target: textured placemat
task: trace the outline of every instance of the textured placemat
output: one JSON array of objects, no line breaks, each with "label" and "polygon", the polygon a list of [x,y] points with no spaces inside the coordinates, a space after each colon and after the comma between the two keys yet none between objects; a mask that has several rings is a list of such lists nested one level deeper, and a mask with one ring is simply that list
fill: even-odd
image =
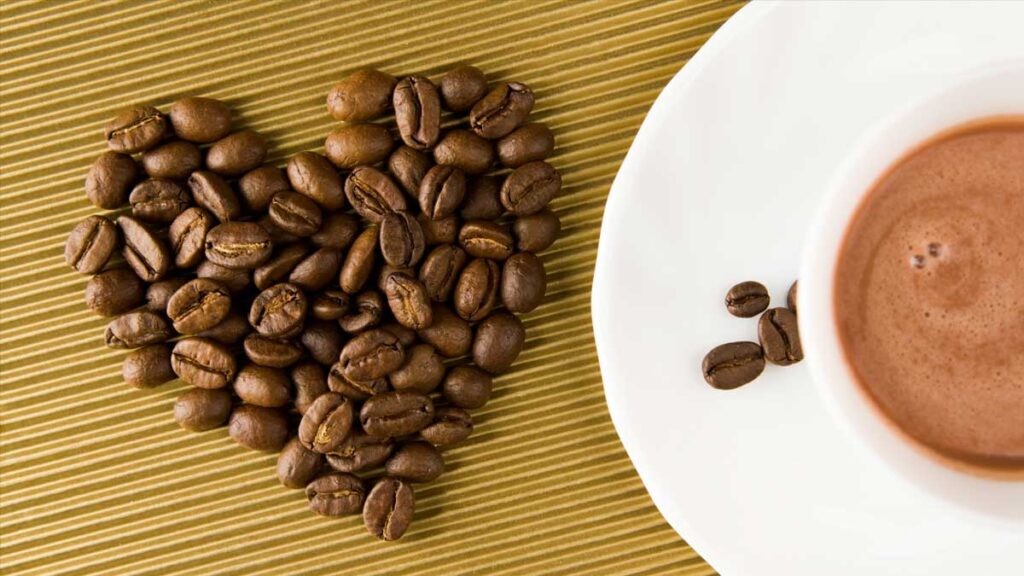
[{"label": "textured placemat", "polygon": [[[68,2],[3,1],[0,158],[0,354],[2,434],[0,441],[1,564],[4,575],[277,574],[711,574],[710,568],[661,519],[622,450],[606,411],[591,329],[589,297],[600,222],[608,187],[646,111],[662,87],[722,22],[740,7],[736,2],[474,2],[256,3],[245,0],[120,2],[80,0]],[[198,435],[182,432],[171,419],[171,405],[184,386],[178,381],[150,391],[131,390],[120,381],[121,353],[102,346],[103,321],[83,307],[84,277],[69,272],[62,259],[62,244],[71,225],[94,210],[84,197],[82,179],[91,160],[104,150],[100,127],[120,105],[134,101],[164,107],[184,93],[227,99],[241,122],[270,137],[274,164],[302,149],[319,149],[333,123],[323,108],[327,87],[358,66],[374,65],[397,75],[421,73],[436,77],[454,62],[474,63],[495,79],[519,79],[535,89],[538,105],[532,117],[553,127],[559,147],[554,160],[566,184],[554,204],[565,233],[543,256],[550,279],[545,305],[526,317],[528,344],[514,371],[498,379],[493,402],[474,415],[478,429],[468,443],[445,453],[449,471],[437,482],[417,489],[417,519],[403,541],[386,545],[369,538],[357,517],[335,520],[316,517],[307,510],[302,492],[279,487],[273,471],[275,457],[248,452],[227,439],[224,429]]]}]

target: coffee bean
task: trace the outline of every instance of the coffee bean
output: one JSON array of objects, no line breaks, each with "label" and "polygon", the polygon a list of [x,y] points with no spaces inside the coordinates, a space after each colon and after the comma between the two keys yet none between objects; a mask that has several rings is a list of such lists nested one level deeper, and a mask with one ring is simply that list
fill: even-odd
[{"label": "coffee bean", "polygon": [[474,66],[462,65],[447,72],[440,80],[440,92],[445,108],[454,112],[462,112],[470,110],[487,92],[487,82],[484,73]]},{"label": "coffee bean", "polygon": [[543,161],[534,161],[522,165],[509,174],[502,187],[501,194],[501,200],[504,207],[510,212],[518,216],[533,214],[538,212],[546,207],[550,201],[561,189],[561,178],[558,172],[549,164]]},{"label": "coffee bean", "polygon": [[363,510],[364,525],[371,534],[384,541],[393,541],[402,537],[411,523],[415,507],[415,499],[411,485],[399,479],[384,477],[379,480],[366,498]]},{"label": "coffee bean", "polygon": [[406,480],[415,483],[424,483],[433,481],[444,472],[444,462],[440,453],[431,444],[424,442],[406,442],[400,446],[385,464],[385,470],[388,475]]},{"label": "coffee bean", "polygon": [[212,328],[199,333],[197,336],[213,340],[222,344],[235,344],[243,340],[249,333],[251,329],[245,316],[238,311],[232,310],[224,320]]},{"label": "coffee bean", "polygon": [[139,177],[139,168],[130,155],[108,151],[99,156],[92,164],[87,175],[85,183],[86,193],[89,199],[95,206],[105,209],[116,209],[125,204],[130,190]]},{"label": "coffee bean", "polygon": [[317,291],[325,287],[333,281],[338,278],[339,272],[342,262],[342,254],[340,250],[329,248],[321,248],[308,255],[293,268],[288,277],[288,281],[310,292]]},{"label": "coffee bean", "polygon": [[703,358],[702,367],[704,378],[712,387],[723,390],[732,390],[750,382],[760,375],[765,366],[765,362],[761,346],[752,342],[734,342],[715,347]]},{"label": "coffee bean", "polygon": [[402,193],[390,177],[376,169],[368,166],[360,166],[351,172],[345,182],[345,191],[348,201],[359,215],[374,223],[379,223],[388,212],[406,210],[406,202]]},{"label": "coffee bean", "polygon": [[455,358],[468,353],[473,343],[473,333],[469,323],[450,311],[447,307],[440,304],[435,304],[432,309],[433,322],[429,327],[417,331],[418,336],[425,342],[433,346],[443,356],[447,358]]},{"label": "coffee bean", "polygon": [[205,255],[208,260],[216,264],[233,269],[254,269],[266,261],[271,255],[273,246],[266,230],[257,224],[250,222],[225,222],[214,227],[207,233],[205,247]]},{"label": "coffee bean", "polygon": [[798,281],[794,281],[787,293],[787,307],[795,314],[797,314]]},{"label": "coffee bean", "polygon": [[732,315],[743,318],[748,318],[758,315],[768,307],[770,300],[768,290],[761,284],[752,280],[734,285],[728,292],[725,298],[726,307]]},{"label": "coffee bean", "polygon": [[773,308],[764,313],[758,321],[758,334],[765,360],[777,365],[786,366],[799,362],[803,359],[803,354],[796,314],[786,308]]},{"label": "coffee bean", "polygon": [[361,401],[378,394],[384,393],[390,390],[387,380],[382,378],[366,382],[353,381],[348,379],[345,375],[340,362],[332,365],[328,374],[327,383],[330,390],[357,401]]},{"label": "coffee bean", "polygon": [[274,195],[279,192],[291,190],[289,180],[281,169],[273,166],[263,166],[249,171],[238,180],[238,187],[242,202],[251,212],[263,212],[267,210]]},{"label": "coffee bean", "polygon": [[291,365],[298,361],[306,350],[297,343],[284,339],[267,338],[258,334],[250,334],[245,338],[243,347],[246,355],[251,361],[259,365],[277,368],[283,368]]},{"label": "coffee bean", "polygon": [[300,414],[304,414],[310,405],[319,397],[328,391],[327,376],[326,372],[322,366],[314,361],[307,360],[298,363],[292,369],[290,374],[295,393],[294,404],[296,409]]},{"label": "coffee bean", "polygon": [[172,380],[176,377],[170,365],[171,348],[164,344],[154,344],[137,349],[131,352],[125,357],[122,367],[122,376],[124,381],[133,388],[151,388]]},{"label": "coffee bean", "polygon": [[197,277],[213,279],[225,287],[233,294],[238,294],[248,287],[252,282],[250,270],[228,268],[207,260],[203,260],[196,269]]},{"label": "coffee bean", "polygon": [[472,347],[472,357],[475,364],[492,374],[499,374],[507,371],[518,356],[523,347],[525,339],[525,330],[521,321],[515,315],[502,311],[497,311],[478,325],[476,337]]},{"label": "coffee bean", "polygon": [[337,361],[343,344],[343,339],[341,330],[336,322],[317,320],[307,321],[305,328],[300,337],[301,342],[312,358],[325,366],[329,366]]},{"label": "coffee bean", "polygon": [[371,120],[384,114],[391,106],[392,92],[396,84],[396,79],[386,73],[371,69],[358,71],[333,86],[327,96],[327,110],[336,120],[354,122]]},{"label": "coffee bean", "polygon": [[259,166],[266,157],[268,151],[266,142],[260,134],[250,129],[232,133],[216,141],[207,151],[206,162],[208,169],[224,176],[239,176]]},{"label": "coffee bean", "polygon": [[172,337],[171,328],[162,316],[148,311],[136,311],[121,315],[108,324],[104,336],[106,345],[111,348],[136,348],[162,342]]},{"label": "coffee bean", "polygon": [[470,128],[479,135],[489,139],[498,139],[509,134],[524,122],[532,109],[534,102],[534,96],[531,90],[524,84],[513,82],[511,83],[500,83],[472,107],[469,118]]},{"label": "coffee bean", "polygon": [[461,129],[456,129],[448,132],[437,144],[433,151],[434,160],[437,164],[451,166],[459,169],[468,174],[482,174],[490,169],[495,160],[495,151],[491,142],[470,131]]},{"label": "coffee bean", "polygon": [[419,279],[423,284],[428,296],[432,301],[442,303],[448,300],[467,261],[467,255],[460,247],[450,244],[443,244],[434,248],[426,258],[419,272]]},{"label": "coffee bean", "polygon": [[196,171],[188,178],[188,185],[197,204],[212,213],[219,221],[224,222],[238,219],[241,214],[241,203],[229,184],[218,174],[207,171]]},{"label": "coffee bean", "polygon": [[393,273],[387,278],[385,288],[389,306],[396,320],[402,325],[414,329],[423,329],[430,325],[432,321],[431,303],[423,284],[410,275],[399,273]]},{"label": "coffee bean", "polygon": [[376,467],[384,463],[391,454],[394,448],[394,441],[390,438],[382,438],[369,435],[357,427],[353,427],[343,443],[334,451],[326,455],[327,463],[334,469],[341,472],[353,473]]},{"label": "coffee bean", "polygon": [[169,237],[174,257],[174,265],[180,268],[190,268],[199,264],[204,255],[205,239],[208,232],[216,223],[212,215],[201,207],[190,207],[179,214],[170,225],[169,232]]},{"label": "coffee bean", "polygon": [[433,164],[427,155],[408,146],[403,145],[397,148],[390,156],[387,163],[388,170],[406,193],[414,199],[418,198],[418,191],[423,177]]},{"label": "coffee bean", "polygon": [[339,325],[346,333],[357,334],[380,324],[384,309],[385,303],[384,297],[378,292],[374,290],[367,290],[357,295],[354,300],[354,310],[339,319]]},{"label": "coffee bean", "polygon": [[497,154],[502,164],[510,168],[516,168],[529,162],[547,159],[554,147],[554,138],[552,133],[546,125],[539,123],[528,123],[499,140],[496,146]]},{"label": "coffee bean", "polygon": [[474,366],[458,366],[451,369],[444,378],[442,390],[444,397],[452,404],[458,407],[468,409],[475,409],[483,407],[490,400],[493,384],[491,376],[486,372]]},{"label": "coffee bean", "polygon": [[416,433],[432,422],[434,413],[433,403],[428,396],[413,392],[390,392],[382,394],[378,394],[366,400],[360,412],[360,424],[367,433],[375,436],[398,437]]},{"label": "coffee bean", "polygon": [[135,186],[130,195],[129,199],[132,209],[132,214],[135,218],[148,222],[169,223],[191,205],[191,197],[188,192],[175,182],[170,180],[148,179]]},{"label": "coffee bean", "polygon": [[224,103],[214,99],[198,97],[185,97],[172,104],[169,111],[170,121],[175,134],[180,138],[193,142],[203,143],[214,142],[224,137],[230,132],[231,122],[231,111]]},{"label": "coffee bean", "polygon": [[105,137],[110,150],[129,154],[146,151],[160,143],[167,132],[167,125],[166,118],[157,109],[150,106],[136,106],[121,113],[107,123],[104,130]]},{"label": "coffee bean", "polygon": [[328,453],[339,447],[345,439],[351,429],[354,419],[354,411],[353,404],[348,398],[333,392],[327,392],[318,397],[306,410],[298,427],[298,437],[305,448],[321,453]]},{"label": "coffee bean", "polygon": [[270,218],[269,214],[263,214],[254,221],[266,231],[270,238],[273,245],[278,246],[282,246],[299,242],[300,238],[290,234],[279,228]]},{"label": "coffee bean", "polygon": [[415,217],[405,211],[386,213],[381,223],[379,243],[382,255],[385,261],[392,266],[405,267],[412,266],[418,263],[424,252],[425,242],[422,230]]},{"label": "coffee bean", "polygon": [[142,164],[146,172],[151,178],[158,179],[185,180],[193,171],[200,169],[203,159],[199,148],[194,144],[180,140],[174,140],[156,147],[142,154]]},{"label": "coffee bean", "polygon": [[257,288],[263,290],[275,284],[286,280],[293,270],[306,256],[308,249],[305,244],[291,244],[280,249],[275,253],[263,264],[254,271],[254,281]]},{"label": "coffee bean", "polygon": [[77,271],[84,274],[94,274],[102,270],[120,242],[118,230],[110,220],[102,216],[94,215],[87,217],[77,224],[71,232],[65,245],[64,255],[66,263]]},{"label": "coffee bean", "polygon": [[246,404],[271,408],[280,408],[291,404],[292,400],[289,380],[284,373],[277,369],[255,364],[248,364],[239,370],[233,384],[234,393]]},{"label": "coffee bean", "polygon": [[247,405],[243,405],[234,409],[231,415],[228,426],[228,433],[231,438],[241,445],[254,450],[271,452],[278,451],[284,446],[288,439],[289,429],[287,416],[281,411],[276,409]]},{"label": "coffee bean", "polygon": [[436,88],[428,78],[418,76],[401,79],[395,87],[393,94],[393,104],[396,122],[401,138],[406,145],[418,150],[423,150],[434,146],[438,139],[440,123],[440,98]]},{"label": "coffee bean", "polygon": [[234,355],[223,345],[205,338],[192,337],[183,339],[177,342],[172,350],[171,361],[172,368],[179,378],[187,383],[200,388],[212,389],[225,387],[234,379],[237,367]]},{"label": "coffee bean", "polygon": [[373,270],[379,232],[377,226],[370,226],[364,230],[356,238],[348,252],[339,274],[339,281],[341,289],[350,294],[358,292],[366,282]]},{"label": "coffee bean", "polygon": [[545,250],[552,245],[559,235],[561,228],[559,217],[547,208],[534,214],[516,217],[512,225],[512,230],[516,240],[517,250],[536,253]]},{"label": "coffee bean", "polygon": [[390,332],[379,329],[372,329],[358,335],[348,342],[341,351],[339,359],[343,375],[351,381],[366,382],[385,377],[399,367],[404,359],[404,349],[396,337]]},{"label": "coffee bean", "polygon": [[269,209],[270,218],[279,228],[293,235],[301,237],[308,237],[318,231],[322,222],[322,213],[317,204],[304,195],[294,192],[284,191],[275,195],[271,202]]},{"label": "coffee bean", "polygon": [[455,311],[464,319],[472,322],[482,320],[500,304],[500,290],[502,285],[501,270],[496,262],[482,258],[478,258],[471,261],[463,270],[456,285],[453,300]]},{"label": "coffee bean", "polygon": [[188,282],[188,278],[177,277],[173,277],[150,284],[146,290],[145,297],[146,302],[145,307],[147,310],[164,315],[166,314],[168,304],[174,293]]},{"label": "coffee bean", "polygon": [[319,477],[308,484],[305,489],[310,509],[320,515],[334,517],[359,513],[362,509],[366,493],[361,480],[356,476],[349,474],[334,472]]},{"label": "coffee bean", "polygon": [[418,196],[419,205],[423,213],[433,220],[438,220],[448,217],[455,213],[461,203],[465,193],[465,176],[461,170],[448,166],[434,166],[429,170],[422,180]]},{"label": "coffee bean", "polygon": [[316,476],[323,467],[324,459],[323,455],[309,450],[302,446],[297,438],[292,438],[285,446],[278,457],[277,466],[277,475],[280,482],[285,487],[295,489],[305,489],[306,485]]},{"label": "coffee bean", "polygon": [[213,327],[222,321],[227,315],[231,307],[231,297],[226,288],[215,281],[203,278],[198,278],[185,284],[174,293],[168,302],[166,311],[167,315],[173,323],[174,329],[181,334],[195,334]]},{"label": "coffee bean", "polygon": [[502,267],[501,280],[501,300],[508,311],[516,313],[527,313],[533,311],[542,301],[546,291],[546,273],[543,264],[539,258],[530,252],[519,252],[509,257]]},{"label": "coffee bean", "polygon": [[342,209],[345,204],[341,178],[333,166],[324,156],[312,152],[304,151],[295,155],[288,161],[287,168],[288,179],[293,189],[309,198],[325,209],[333,211]]},{"label": "coffee bean", "polygon": [[376,124],[351,124],[336,129],[328,134],[324,144],[326,156],[336,167],[344,169],[353,169],[360,166],[365,167],[379,164],[387,159],[394,145],[393,139],[389,131],[384,126]]},{"label": "coffee bean", "polygon": [[126,268],[114,268],[100,273],[89,280],[85,289],[85,302],[87,307],[102,316],[114,316],[128,311],[142,304],[145,299],[145,290],[143,282],[130,270]]},{"label": "coffee bean", "polygon": [[469,437],[473,430],[473,424],[470,414],[461,408],[453,407],[440,407],[435,410],[434,422],[419,432],[421,438],[437,446],[446,446],[460,442]]},{"label": "coffee bean", "polygon": [[453,215],[437,220],[431,218],[425,214],[421,213],[416,216],[417,221],[420,225],[423,232],[426,245],[451,244],[456,242],[461,223],[456,215]]},{"label": "coffee bean", "polygon": [[425,394],[433,391],[441,382],[445,374],[445,368],[442,357],[428,344],[418,344],[407,349],[404,363],[395,371],[390,374],[388,378],[393,388],[398,391],[410,391]]},{"label": "coffee bean", "polygon": [[320,247],[342,250],[348,247],[359,233],[359,224],[355,217],[342,213],[333,213],[324,217],[320,230],[309,238],[313,244]]},{"label": "coffee bean", "polygon": [[501,180],[493,176],[479,176],[469,181],[464,199],[459,213],[464,220],[493,220],[499,218],[505,210],[500,201]]},{"label": "coffee bean", "polygon": [[349,295],[340,290],[327,290],[315,295],[312,300],[310,306],[310,312],[315,318],[323,320],[337,320],[344,316],[349,311],[351,304],[351,299]]},{"label": "coffee bean", "polygon": [[210,430],[221,426],[227,421],[232,409],[232,396],[226,389],[214,389],[192,388],[179,396],[175,402],[173,410],[174,419],[185,430],[196,432]]},{"label": "coffee bean", "polygon": [[262,291],[254,300],[249,313],[249,321],[259,334],[267,337],[278,338],[286,338],[299,332],[305,319],[307,308],[307,301],[305,295],[299,287],[286,283],[280,283]]},{"label": "coffee bean", "polygon": [[459,242],[469,255],[478,258],[486,258],[499,261],[507,259],[513,253],[514,243],[513,236],[505,226],[494,222],[477,220],[466,222],[459,231]]}]

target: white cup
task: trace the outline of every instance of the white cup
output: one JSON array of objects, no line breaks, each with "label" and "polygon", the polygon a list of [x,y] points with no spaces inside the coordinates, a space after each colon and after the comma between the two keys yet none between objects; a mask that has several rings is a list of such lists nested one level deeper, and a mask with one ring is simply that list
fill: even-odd
[{"label": "white cup", "polygon": [[806,238],[799,278],[799,324],[806,360],[817,387],[834,421],[881,462],[915,485],[950,505],[950,513],[963,512],[972,519],[996,523],[1024,531],[1024,481],[1018,478],[1002,479],[975,474],[942,462],[887,421],[857,383],[840,344],[833,304],[834,278],[839,251],[854,212],[877,178],[914,146],[951,127],[984,117],[1024,114],[1024,61],[994,64],[968,74],[951,77],[946,88],[922,102],[915,103],[879,123],[860,140],[834,174],[826,190],[826,195]]}]

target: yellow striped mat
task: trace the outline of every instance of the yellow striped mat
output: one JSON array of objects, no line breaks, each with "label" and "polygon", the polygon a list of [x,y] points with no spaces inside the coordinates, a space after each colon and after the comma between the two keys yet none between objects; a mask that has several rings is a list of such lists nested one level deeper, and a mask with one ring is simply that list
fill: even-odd
[{"label": "yellow striped mat", "polygon": [[[488,574],[710,574],[713,570],[671,530],[656,511],[619,443],[605,407],[590,322],[589,297],[600,223],[608,187],[646,111],[664,84],[740,5],[733,1],[533,1],[285,2],[158,0],[148,2],[3,0],[0,18],[0,199],[0,415],[0,514],[0,562],[4,575],[69,575]],[[103,321],[83,307],[84,277],[71,273],[62,261],[62,244],[72,224],[94,211],[82,192],[84,173],[103,148],[102,125],[120,105],[136,102],[164,107],[183,94],[208,95],[231,103],[240,122],[270,137],[275,164],[301,149],[319,149],[333,122],[324,110],[328,86],[355,68],[373,65],[397,75],[420,73],[436,77],[457,61],[475,64],[494,78],[528,82],[538,96],[533,118],[552,126],[559,146],[554,161],[566,183],[554,205],[565,233],[543,257],[550,276],[546,304],[527,316],[528,346],[512,372],[498,379],[494,400],[475,415],[478,429],[469,442],[446,453],[449,469],[439,481],[418,489],[416,522],[401,542],[381,544],[367,535],[358,518],[324,519],[309,513],[302,494],[277,485],[273,457],[241,449],[221,430],[196,435],[182,432],[171,419],[171,405],[184,386],[178,381],[147,392],[128,389],[119,378],[122,353],[102,347]]]}]

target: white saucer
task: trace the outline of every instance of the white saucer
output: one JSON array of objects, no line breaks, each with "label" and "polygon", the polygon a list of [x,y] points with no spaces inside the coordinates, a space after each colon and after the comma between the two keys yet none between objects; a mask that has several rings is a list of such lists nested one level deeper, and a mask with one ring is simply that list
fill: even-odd
[{"label": "white saucer", "polygon": [[700,359],[714,345],[735,340],[756,340],[756,321],[733,318],[724,310],[723,295],[736,282],[755,278],[768,286],[779,306],[797,271],[803,235],[826,180],[853,141],[876,121],[906,103],[935,91],[944,79],[992,61],[1024,57],[1024,2],[968,3],[786,3],[750,4],[724,25],[663,91],[649,113],[613,185],[605,213],[593,291],[593,320],[609,409],[623,443],[658,508],[679,533],[724,576],[953,575],[1024,574],[1024,534],[998,524],[966,523],[938,500],[879,466],[844,436],[828,418],[804,366],[769,367],[755,383],[728,393],[711,389],[701,378]]}]

